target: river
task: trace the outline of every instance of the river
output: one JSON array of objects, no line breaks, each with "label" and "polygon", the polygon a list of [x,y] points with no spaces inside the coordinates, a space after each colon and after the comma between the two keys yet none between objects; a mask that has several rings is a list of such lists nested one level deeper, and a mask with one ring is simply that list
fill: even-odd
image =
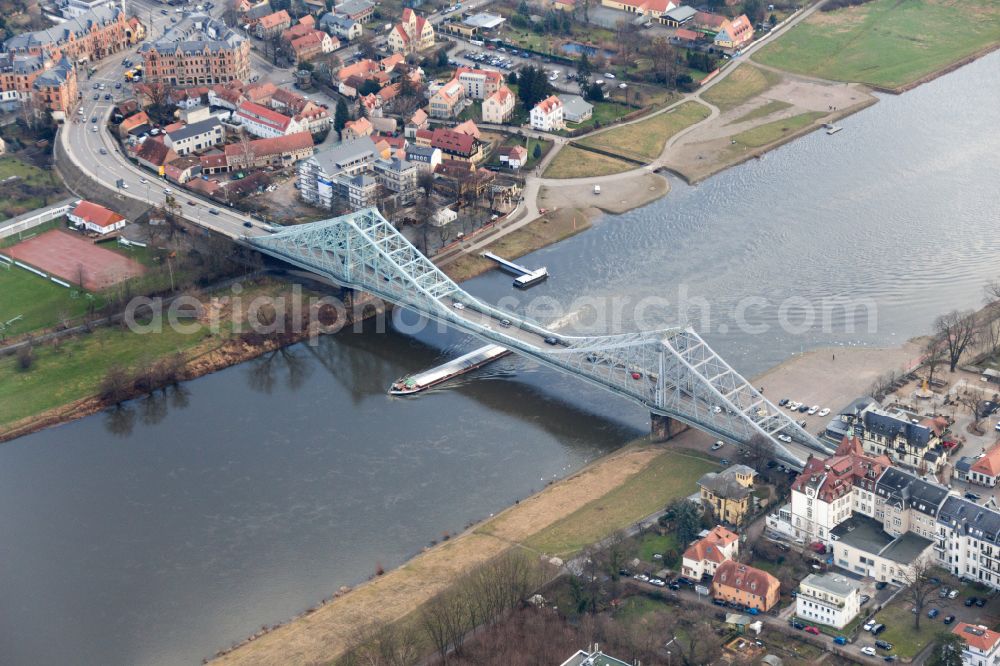
[{"label": "river", "polygon": [[[19,439],[0,447],[0,664],[192,664],[259,628],[285,619],[336,590],[403,561],[446,531],[458,531],[646,431],[648,417],[639,409],[550,370],[511,357],[453,385],[410,399],[392,399],[384,393],[390,382],[475,344],[454,334],[342,334],[314,346],[300,345],[186,384],[167,395]],[[548,266],[553,278],[527,293],[513,293],[509,277],[491,273],[467,283],[471,292],[489,299],[548,296],[565,306],[583,293],[604,297],[706,298],[711,318],[655,310],[647,325],[691,320],[720,353],[744,374],[756,374],[801,350],[820,345],[891,345],[927,331],[937,313],[980,305],[982,283],[998,276],[1000,204],[1000,52],[843,121],[840,134],[815,133],[691,188],[675,180],[669,197],[625,215],[604,217],[585,233],[524,258],[523,264]],[[816,324],[798,335],[781,329],[779,305],[794,296],[788,319],[795,326],[815,303],[839,295],[874,303],[852,333],[835,311],[827,330]],[[740,325],[732,311],[753,296],[755,300],[747,325]],[[746,326],[766,325],[766,332],[748,334]]]}]

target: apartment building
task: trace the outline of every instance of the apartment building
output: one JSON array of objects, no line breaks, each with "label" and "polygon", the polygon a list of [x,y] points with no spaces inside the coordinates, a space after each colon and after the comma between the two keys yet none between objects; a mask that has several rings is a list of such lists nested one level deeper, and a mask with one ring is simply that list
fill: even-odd
[{"label": "apartment building", "polygon": [[447,119],[455,117],[461,110],[461,104],[465,97],[465,88],[457,79],[453,79],[445,84],[430,97],[428,108],[428,113],[431,118]]},{"label": "apartment building", "polygon": [[363,27],[360,22],[345,16],[332,13],[326,13],[320,20],[319,25],[320,29],[324,30],[330,34],[335,36],[342,40],[349,41],[357,39],[363,34]]},{"label": "apartment building", "polygon": [[297,133],[306,129],[302,124],[294,118],[285,115],[259,104],[244,100],[238,107],[235,115],[240,121],[242,128],[253,135],[262,138],[269,138]]},{"label": "apartment building", "polygon": [[144,78],[147,83],[163,83],[173,86],[196,86],[248,80],[250,76],[250,43],[235,30],[228,27],[223,22],[201,13],[187,14],[157,41],[144,43],[139,50],[144,62]]},{"label": "apartment building", "polygon": [[466,97],[474,99],[483,100],[495,93],[504,85],[504,76],[500,71],[479,69],[468,67],[458,67],[455,73],[455,77],[463,86]]},{"label": "apartment building", "polygon": [[393,157],[389,159],[379,159],[373,164],[374,175],[377,181],[388,191],[401,195],[401,201],[405,204],[412,203],[417,187],[417,181],[419,170],[416,164],[397,157]]},{"label": "apartment building", "polygon": [[133,30],[125,13],[116,5],[96,8],[56,26],[32,32],[21,33],[4,42],[3,50],[7,53],[42,56],[48,59],[58,59],[66,55],[72,62],[98,60],[123,50],[133,43]]},{"label": "apartment building", "polygon": [[334,182],[337,177],[343,175],[352,176],[360,174],[371,169],[375,161],[382,156],[370,137],[365,137],[354,141],[344,142],[317,153],[311,157],[300,162],[297,171],[297,179],[300,195],[303,200],[315,206],[331,209],[338,194],[334,188]]},{"label": "apartment building", "polygon": [[802,619],[841,629],[851,622],[860,613],[860,585],[857,581],[838,574],[826,573],[828,574],[811,574],[800,582],[796,597],[796,616]]},{"label": "apartment building", "polygon": [[983,625],[973,625],[968,623],[960,622],[952,629],[952,633],[961,637],[965,643],[962,653],[962,660],[963,666],[995,666],[1000,663],[1000,632],[993,631]]},{"label": "apartment building", "polygon": [[873,455],[885,455],[896,465],[912,468],[922,473],[927,472],[934,474],[947,462],[948,451],[942,444],[941,435],[948,429],[948,422],[942,418],[914,419],[902,412],[892,413],[885,410],[877,403],[871,402],[851,415],[844,415],[852,435],[860,440],[865,451]]},{"label": "apartment building", "polygon": [[740,525],[753,508],[752,497],[753,482],[757,472],[746,465],[734,465],[719,473],[709,472],[702,476],[698,482],[701,501],[705,507],[710,508],[719,519],[731,525]]},{"label": "apartment building", "polygon": [[261,17],[257,22],[254,29],[254,33],[259,39],[267,40],[276,37],[291,27],[292,21],[291,17],[286,10],[283,9]]}]

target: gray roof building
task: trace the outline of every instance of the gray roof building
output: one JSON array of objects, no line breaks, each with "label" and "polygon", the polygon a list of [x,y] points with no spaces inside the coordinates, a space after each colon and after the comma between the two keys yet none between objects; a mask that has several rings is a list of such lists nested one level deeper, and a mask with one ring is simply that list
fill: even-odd
[{"label": "gray roof building", "polygon": [[351,16],[364,13],[374,9],[374,4],[366,0],[347,0],[334,6],[334,12],[338,14],[345,14]]},{"label": "gray roof building", "polygon": [[175,142],[182,141],[189,138],[218,130],[221,131],[222,124],[218,118],[213,116],[213,117],[194,123],[185,126],[169,133],[170,140]]},{"label": "gray roof building", "polygon": [[40,89],[48,87],[54,88],[58,87],[65,83],[67,79],[73,71],[73,65],[68,57],[64,56],[49,69],[38,76],[33,83],[33,88]]},{"label": "gray roof building", "polygon": [[559,94],[558,97],[563,103],[565,120],[572,122],[582,122],[592,117],[593,109],[593,105],[587,102],[580,95],[564,94]]},{"label": "gray roof building", "polygon": [[373,162],[378,156],[376,146],[370,137],[362,137],[357,139],[340,143],[330,148],[316,153],[312,158],[326,174],[332,175],[360,162]]},{"label": "gray roof building", "polygon": [[158,52],[171,52],[180,51],[187,54],[201,53],[207,50],[213,52],[230,50],[240,45],[245,39],[239,32],[230,28],[223,22],[203,13],[186,14],[180,21],[157,40],[152,42],[146,42],[139,48],[139,53],[145,53],[154,50]]},{"label": "gray roof building", "polygon": [[899,508],[908,507],[932,517],[936,517],[938,509],[949,493],[947,488],[934,483],[927,482],[904,470],[890,466],[883,473],[876,484],[875,493],[889,504]]},{"label": "gray roof building", "polygon": [[704,474],[697,484],[710,490],[715,496],[733,500],[740,500],[751,494],[751,489],[740,483],[736,478],[736,474],[748,474],[752,476],[757,473],[751,468],[745,465],[734,465],[719,473],[711,472]]},{"label": "gray roof building", "polygon": [[678,24],[682,24],[691,20],[696,15],[697,11],[691,7],[687,6],[679,6],[665,13],[664,16],[671,21]]},{"label": "gray roof building", "polygon": [[860,583],[855,580],[839,574],[826,573],[828,574],[811,574],[801,581],[800,585],[808,585],[839,597],[843,597],[848,595],[853,591],[860,590]]},{"label": "gray roof building", "polygon": [[32,32],[22,33],[11,38],[4,43],[4,51],[20,52],[47,47],[65,42],[72,36],[79,38],[91,32],[94,27],[102,27],[116,22],[121,11],[120,7],[115,5],[97,8],[53,27]]},{"label": "gray roof building", "polygon": [[319,22],[319,28],[326,30],[335,30],[341,32],[349,32],[358,22],[348,16],[328,12],[322,16]]},{"label": "gray roof building", "polygon": [[252,6],[248,11],[243,14],[244,19],[251,21],[259,19],[274,12],[269,1]]},{"label": "gray roof building", "polygon": [[938,523],[955,530],[958,534],[965,535],[1000,545],[1000,512],[977,504],[958,496],[951,495],[944,502],[938,514]]}]

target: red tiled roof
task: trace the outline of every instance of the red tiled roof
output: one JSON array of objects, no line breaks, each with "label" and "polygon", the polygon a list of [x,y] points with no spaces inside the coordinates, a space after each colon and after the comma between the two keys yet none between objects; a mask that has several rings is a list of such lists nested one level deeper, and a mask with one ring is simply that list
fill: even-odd
[{"label": "red tiled roof", "polygon": [[476,75],[482,75],[486,79],[495,83],[499,83],[503,81],[503,76],[499,71],[491,70],[486,70],[462,66],[456,69],[455,78],[459,78],[461,75],[466,73]]},{"label": "red tiled roof", "polygon": [[717,29],[721,27],[727,20],[725,17],[715,14],[700,11],[695,13],[694,20],[695,24]]},{"label": "red tiled roof", "polygon": [[286,10],[280,10],[261,18],[259,22],[264,29],[269,29],[286,22],[290,24],[291,18]]},{"label": "red tiled roof", "polygon": [[1000,633],[990,630],[986,626],[980,625],[974,625],[960,621],[951,632],[963,638],[968,645],[984,653],[991,653],[1000,639]]},{"label": "red tiled roof", "polygon": [[513,92],[506,86],[502,86],[488,98],[495,101],[500,104],[504,104],[508,98],[513,96]]},{"label": "red tiled roof", "polygon": [[[249,148],[254,157],[265,157],[295,153],[313,147],[312,133],[305,131],[278,137],[259,139],[249,142]],[[241,143],[227,144],[224,148],[226,158],[243,155],[244,149],[242,142]]]},{"label": "red tiled roof", "polygon": [[144,124],[149,124],[150,121],[146,112],[142,111],[142,112],[137,113],[130,116],[121,122],[120,126],[120,130],[126,133]]},{"label": "red tiled roof", "polygon": [[551,95],[551,96],[539,102],[535,108],[539,108],[543,112],[547,114],[552,112],[553,110],[562,106],[561,100],[556,95]]},{"label": "red tiled roof", "polygon": [[449,152],[464,155],[471,155],[475,144],[475,137],[471,135],[444,128],[434,130],[432,134],[431,141],[432,147],[438,148],[445,152]]},{"label": "red tiled roof", "polygon": [[102,228],[107,228],[125,219],[125,218],[117,213],[95,203],[83,200],[76,207],[71,214]]},{"label": "red tiled roof", "polygon": [[701,33],[682,28],[675,30],[675,38],[679,40],[693,41],[697,41],[702,37]]},{"label": "red tiled roof", "polygon": [[683,558],[698,561],[712,561],[721,564],[726,558],[720,549],[728,546],[738,540],[738,536],[734,533],[721,526],[716,526],[707,536],[693,543],[684,551]]},{"label": "red tiled roof", "polygon": [[165,145],[160,137],[155,138],[149,138],[142,143],[136,152],[136,157],[145,161],[155,166],[161,166],[167,162],[177,157],[176,153]]},{"label": "red tiled roof", "polygon": [[713,579],[713,588],[717,586],[724,586],[737,589],[748,594],[766,598],[770,590],[780,588],[780,582],[776,577],[769,573],[732,560],[726,560],[719,565]]},{"label": "red tiled roof", "polygon": [[470,119],[453,127],[453,131],[469,135],[477,139],[481,138],[481,133],[475,122]]},{"label": "red tiled roof", "polygon": [[993,477],[1000,475],[1000,444],[996,444],[986,452],[984,456],[976,460],[970,467],[970,471],[977,472],[986,476]]},{"label": "red tiled roof", "polygon": [[203,155],[199,158],[201,166],[204,169],[224,168],[224,167],[228,166],[227,155],[222,152],[214,152],[209,154]]},{"label": "red tiled roof", "polygon": [[283,130],[289,126],[291,118],[261,105],[249,101],[245,101],[239,105],[237,113],[246,117],[258,120],[278,129]]}]

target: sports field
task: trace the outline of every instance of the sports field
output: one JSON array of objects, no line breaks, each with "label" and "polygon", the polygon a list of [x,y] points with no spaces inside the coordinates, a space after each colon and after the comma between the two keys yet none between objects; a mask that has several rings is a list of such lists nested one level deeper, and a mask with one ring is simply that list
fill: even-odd
[{"label": "sports field", "polygon": [[58,230],[52,230],[5,249],[5,254],[76,285],[82,284],[88,291],[99,291],[124,280],[141,275],[145,272],[145,268],[136,261],[106,249],[98,247],[91,242],[69,232]]}]

